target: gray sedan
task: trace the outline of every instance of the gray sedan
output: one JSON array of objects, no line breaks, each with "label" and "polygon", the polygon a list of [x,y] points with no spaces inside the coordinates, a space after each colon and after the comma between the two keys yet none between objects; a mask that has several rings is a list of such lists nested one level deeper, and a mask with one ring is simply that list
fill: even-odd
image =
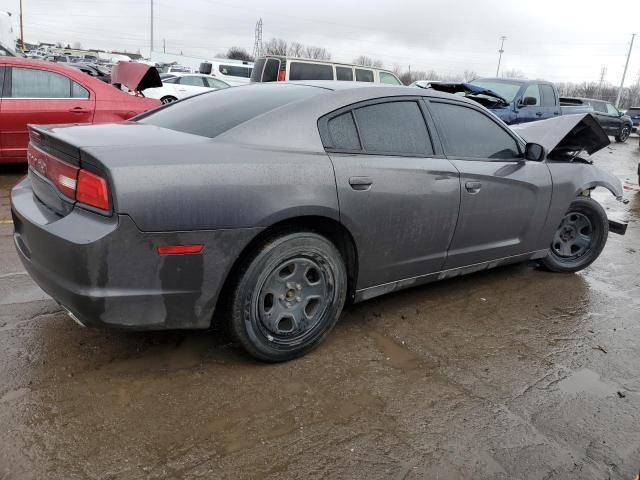
[{"label": "gray sedan", "polygon": [[17,251],[32,278],[82,324],[137,329],[208,328],[215,315],[250,354],[264,361],[283,361],[299,356],[316,346],[334,326],[346,301],[357,302],[402,288],[516,262],[535,259],[552,272],[575,272],[588,266],[603,251],[610,226],[605,212],[589,193],[601,185],[621,199],[621,182],[578,157],[582,149],[590,154],[608,144],[608,138],[590,114],[545,121],[515,132],[474,101],[430,90],[319,81],[312,84],[258,84],[205,93],[152,111],[125,123],[88,126],[31,126],[28,176],[11,191]]}]

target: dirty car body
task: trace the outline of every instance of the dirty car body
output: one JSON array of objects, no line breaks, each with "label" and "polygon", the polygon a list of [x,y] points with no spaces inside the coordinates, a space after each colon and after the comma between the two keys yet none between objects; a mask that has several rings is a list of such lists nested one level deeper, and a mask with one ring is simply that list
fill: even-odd
[{"label": "dirty car body", "polygon": [[[172,104],[124,123],[103,125],[32,127],[29,176],[11,191],[16,247],[24,266],[37,283],[85,325],[104,325],[138,329],[207,328],[237,275],[239,266],[265,239],[284,231],[309,230],[323,235],[338,247],[348,275],[348,298],[357,302],[405,287],[524,260],[545,258],[557,227],[572,200],[601,185],[620,198],[621,182],[564,150],[554,157],[534,161],[524,158],[526,131],[515,133],[474,101],[434,91],[396,87],[346,85],[334,82],[313,82],[309,84],[260,84],[210,92]],[[598,124],[581,115],[565,129],[593,129],[592,152],[609,142],[599,137]],[[461,138],[452,125],[464,118],[474,125],[475,138]],[[51,177],[52,169],[69,177],[61,188]],[[546,144],[549,154],[562,139]]]}]

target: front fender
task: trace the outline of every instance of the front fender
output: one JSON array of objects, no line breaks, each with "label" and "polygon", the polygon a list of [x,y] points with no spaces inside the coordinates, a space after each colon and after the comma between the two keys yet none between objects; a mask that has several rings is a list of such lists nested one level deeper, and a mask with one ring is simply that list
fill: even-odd
[{"label": "front fender", "polygon": [[594,166],[590,166],[590,174],[586,182],[577,189],[575,193],[577,195],[587,190],[590,190],[597,187],[603,187],[610,191],[615,196],[617,200],[622,200],[623,194],[623,189],[621,181],[613,175]]}]

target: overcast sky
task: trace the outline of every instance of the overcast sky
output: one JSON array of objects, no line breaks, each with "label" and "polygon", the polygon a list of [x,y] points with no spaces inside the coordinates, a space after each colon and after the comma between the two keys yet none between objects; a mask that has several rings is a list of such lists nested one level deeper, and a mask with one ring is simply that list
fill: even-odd
[{"label": "overcast sky", "polygon": [[[155,0],[155,49],[160,50],[165,39],[167,52],[210,58],[232,46],[240,46],[252,52],[255,21],[262,16],[264,41],[274,37],[325,47],[331,52],[334,60],[350,62],[361,53],[382,60],[388,69],[397,64],[417,70],[435,70],[441,73],[454,74],[470,70],[484,76],[496,74],[500,35],[506,35],[502,68],[521,70],[527,77],[561,81],[598,81],[602,66],[607,68],[606,81],[617,85],[620,80],[632,33],[640,33],[640,0],[619,0],[612,2],[581,0],[408,0],[401,2],[390,0],[350,1],[326,0],[319,2],[295,0]],[[81,42],[82,47],[149,52],[149,0],[23,0],[25,41]],[[640,35],[633,49],[626,85],[635,83],[640,73]],[[18,13],[19,0],[0,0],[0,9]]]}]

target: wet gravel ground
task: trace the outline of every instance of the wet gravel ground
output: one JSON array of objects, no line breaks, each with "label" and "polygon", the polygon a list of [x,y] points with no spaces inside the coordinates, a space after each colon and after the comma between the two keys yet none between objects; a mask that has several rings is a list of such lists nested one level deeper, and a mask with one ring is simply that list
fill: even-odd
[{"label": "wet gravel ground", "polygon": [[640,204],[636,170],[640,156],[637,136],[624,145],[613,145],[595,155],[596,164],[617,174],[628,185],[626,206],[604,193],[597,193],[610,215],[630,221],[627,236],[612,235],[600,259],[582,274],[551,274],[529,264],[501,268],[397,293],[348,308],[334,332],[320,348],[303,359],[280,365],[263,365],[250,360],[217,332],[124,333],[80,328],[26,277],[13,249],[8,199],[9,189],[25,172],[4,167],[0,174],[0,479],[70,479],[295,478],[440,479],[634,479],[640,470]]}]

